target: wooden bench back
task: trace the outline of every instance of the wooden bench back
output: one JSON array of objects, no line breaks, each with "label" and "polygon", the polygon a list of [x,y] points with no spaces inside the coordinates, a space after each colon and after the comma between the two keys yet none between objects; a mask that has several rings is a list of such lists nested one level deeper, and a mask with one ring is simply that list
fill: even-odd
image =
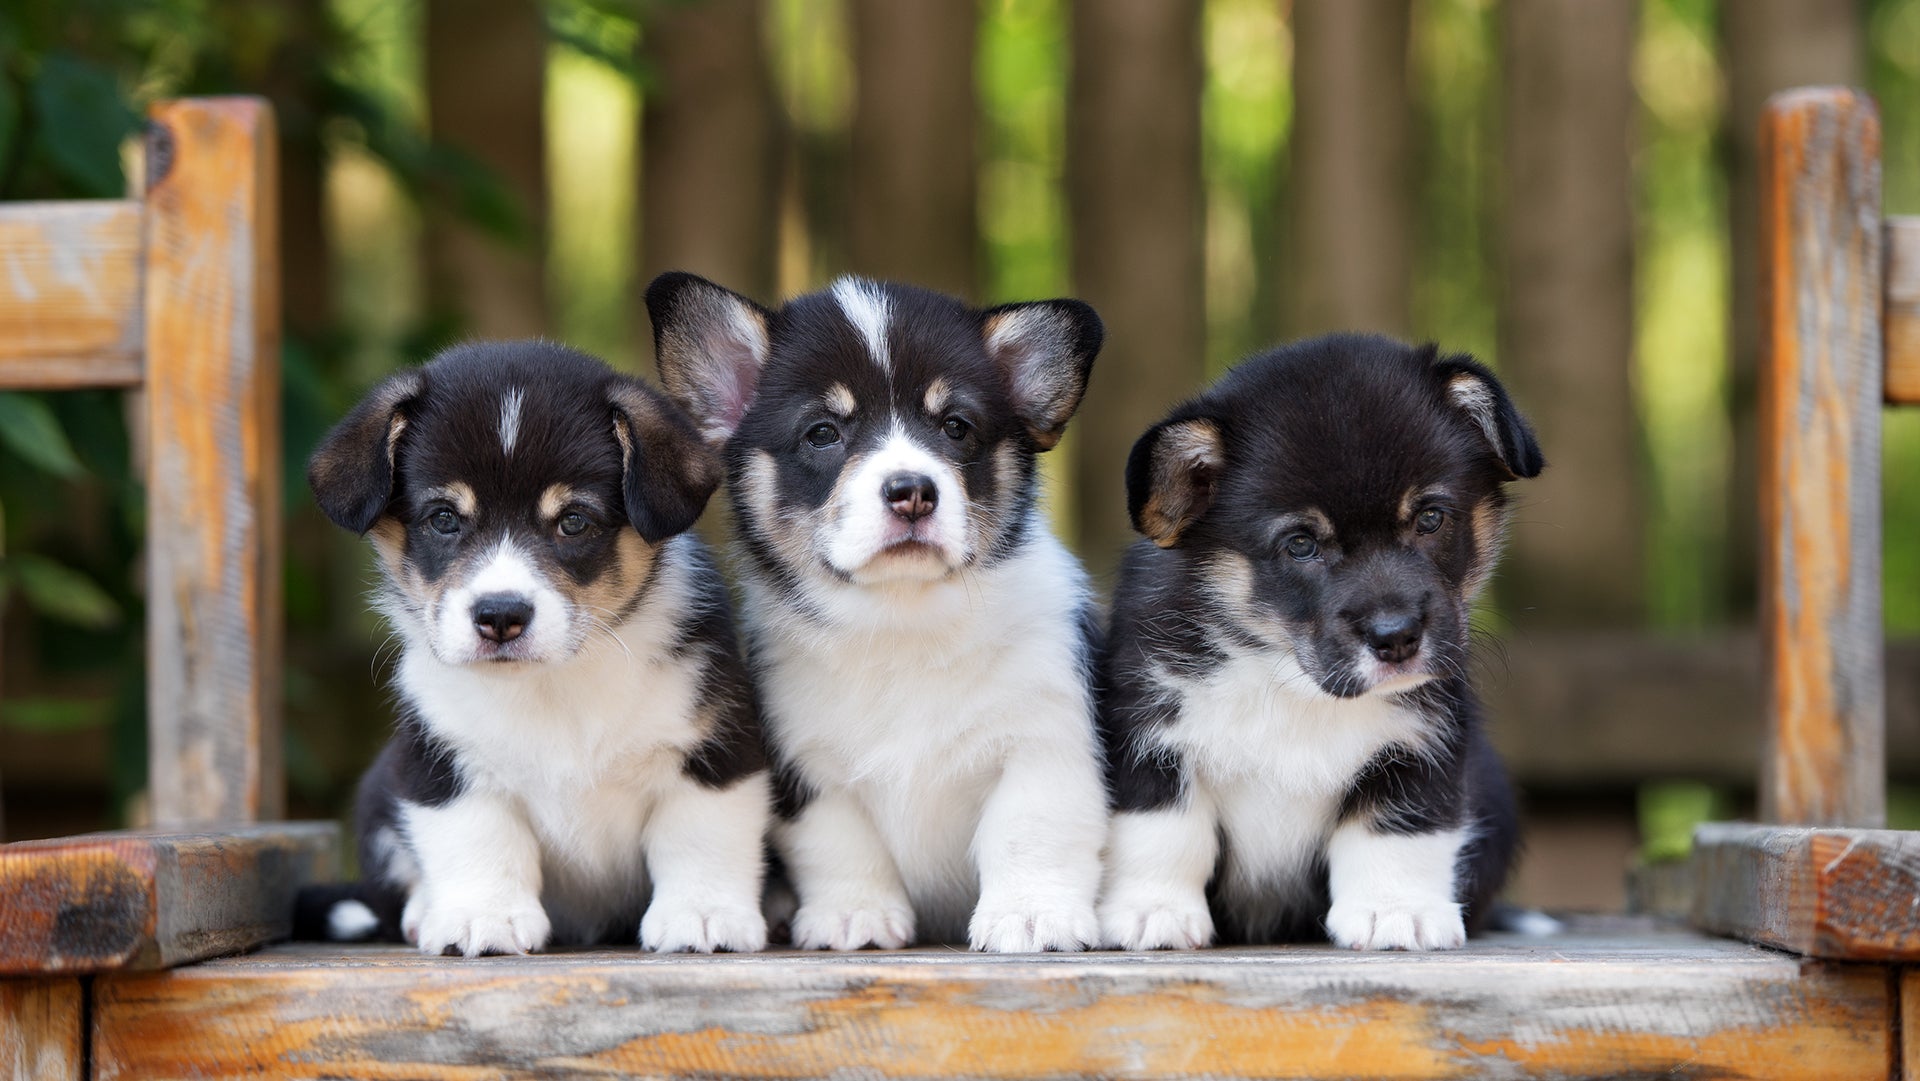
[{"label": "wooden bench back", "polygon": [[1760,388],[1761,625],[1765,656],[1768,743],[1761,782],[1761,816],[1770,823],[1877,828],[1885,819],[1885,728],[1881,554],[1881,406],[1920,403],[1920,219],[1882,219],[1880,127],[1875,103],[1861,91],[1814,87],[1783,93],[1769,101],[1762,127],[1761,223],[1762,357]]},{"label": "wooden bench back", "polygon": [[146,592],[151,804],[155,825],[180,826],[279,818],[284,804],[279,742],[282,629],[279,311],[274,120],[259,99],[216,98],[162,102],[151,108],[145,144],[145,193],[139,200],[0,204],[0,389],[138,388],[144,397],[134,435],[147,480]]}]

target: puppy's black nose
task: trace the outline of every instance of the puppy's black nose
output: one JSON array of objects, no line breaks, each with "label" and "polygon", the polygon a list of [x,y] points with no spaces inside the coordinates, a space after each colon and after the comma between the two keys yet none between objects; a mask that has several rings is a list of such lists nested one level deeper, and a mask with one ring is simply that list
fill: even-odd
[{"label": "puppy's black nose", "polygon": [[533,615],[533,606],[524,598],[514,594],[487,594],[476,599],[472,608],[472,617],[477,633],[484,639],[498,643],[509,642],[521,636]]},{"label": "puppy's black nose", "polygon": [[884,480],[881,494],[894,514],[912,523],[930,514],[935,510],[937,502],[937,488],[933,479],[923,474],[913,473],[895,473]]},{"label": "puppy's black nose", "polygon": [[1398,663],[1408,660],[1418,652],[1423,632],[1424,620],[1418,615],[1407,612],[1386,612],[1366,618],[1361,628],[1362,637],[1373,654],[1383,662]]}]

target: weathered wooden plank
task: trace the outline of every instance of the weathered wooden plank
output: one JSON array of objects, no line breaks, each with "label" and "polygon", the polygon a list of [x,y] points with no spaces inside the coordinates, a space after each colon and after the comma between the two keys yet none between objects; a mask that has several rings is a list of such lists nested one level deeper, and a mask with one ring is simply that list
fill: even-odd
[{"label": "weathered wooden plank", "polygon": [[1686,1076],[1841,1078],[1884,1076],[1892,1053],[1892,983],[1884,968],[1814,964],[1755,947],[1671,933],[1638,938],[1494,941],[1452,955],[1352,954],[1324,947],[1183,954],[990,957],[939,951],[855,955],[785,954],[698,958],[599,953],[462,961],[420,958],[410,952],[289,947],[158,975],[102,977],[95,982],[95,1060],[100,1078],[163,1076],[228,1077],[493,1078],[605,1076],[794,1078],[823,1076],[1025,1078],[1189,1076],[1335,1078],[1382,1075],[1403,1078]]},{"label": "weathered wooden plank", "polygon": [[1900,1036],[1901,1040],[1900,1059],[1903,1071],[1896,1076],[1907,1079],[1920,1079],[1920,969],[1909,968],[1902,971],[1900,992],[1901,1014]]},{"label": "weathered wooden plank", "polygon": [[0,979],[0,1077],[24,1081],[85,1081],[83,986],[78,978]]},{"label": "weathered wooden plank", "polygon": [[284,797],[279,745],[281,628],[279,337],[273,116],[259,99],[220,98],[160,103],[152,108],[147,148],[146,309],[148,376],[148,633],[151,795],[155,823],[167,827],[278,818]]},{"label": "weathered wooden plank", "polygon": [[1920,961],[1920,832],[1778,827],[1731,823],[1701,825],[1694,838],[1694,926],[1807,955],[1836,960]]},{"label": "weathered wooden plank", "polygon": [[1760,396],[1761,606],[1768,746],[1761,787],[1762,818],[1775,822],[1872,827],[1884,821],[1884,792],[1880,524],[1880,411],[1883,394],[1881,319],[1880,133],[1876,108],[1866,95],[1849,89],[1821,88],[1778,94],[1767,107],[1763,130],[1761,286],[1763,334]]},{"label": "weathered wooden plank", "polygon": [[80,201],[59,203],[17,203],[0,206],[0,389],[136,385],[141,379],[141,206],[130,201]]},{"label": "weathered wooden plank", "polygon": [[290,932],[294,892],[303,884],[333,879],[338,873],[338,825],[330,821],[235,827],[228,831],[175,834],[144,832],[102,833],[0,846],[0,975],[90,972],[160,968],[247,949],[285,937]]},{"label": "weathered wooden plank", "polygon": [[1897,404],[1920,404],[1920,217],[1887,218],[1885,225],[1886,292],[1885,297],[1885,327],[1886,401]]}]

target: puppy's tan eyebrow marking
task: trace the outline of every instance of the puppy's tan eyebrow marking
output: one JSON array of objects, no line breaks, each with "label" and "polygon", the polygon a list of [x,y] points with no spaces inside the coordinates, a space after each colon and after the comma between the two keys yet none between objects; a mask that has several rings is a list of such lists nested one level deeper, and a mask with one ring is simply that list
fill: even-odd
[{"label": "puppy's tan eyebrow marking", "polygon": [[472,487],[464,482],[454,481],[446,484],[430,488],[423,492],[423,497],[429,501],[443,501],[451,504],[458,513],[466,517],[473,517],[477,512],[477,498]]},{"label": "puppy's tan eyebrow marking", "polygon": [[854,413],[857,402],[852,392],[845,384],[836,382],[829,387],[822,398],[823,405],[833,414],[842,418],[850,417]]},{"label": "puppy's tan eyebrow marking", "polygon": [[568,505],[582,502],[579,492],[569,486],[557,483],[548,486],[543,492],[538,502],[538,514],[542,520],[556,519]]},{"label": "puppy's tan eyebrow marking", "polygon": [[951,398],[951,389],[944,377],[936,377],[927,388],[924,399],[924,407],[927,413],[937,416],[945,411]]},{"label": "puppy's tan eyebrow marking", "polygon": [[1285,513],[1276,517],[1274,536],[1276,540],[1282,539],[1295,532],[1306,532],[1318,538],[1325,538],[1333,536],[1334,532],[1330,519],[1318,509],[1309,507],[1296,512]]},{"label": "puppy's tan eyebrow marking", "polygon": [[1423,504],[1451,502],[1453,491],[1442,485],[1433,485],[1425,488],[1409,489],[1402,498],[1399,508],[1399,517],[1403,520],[1410,520],[1417,512]]}]

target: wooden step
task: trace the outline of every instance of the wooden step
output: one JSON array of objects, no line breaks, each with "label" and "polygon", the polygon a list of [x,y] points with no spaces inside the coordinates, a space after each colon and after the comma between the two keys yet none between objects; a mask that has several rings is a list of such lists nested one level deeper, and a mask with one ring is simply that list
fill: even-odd
[{"label": "wooden step", "polygon": [[1667,1076],[1850,1078],[1889,1076],[1897,1000],[1891,968],[1803,960],[1764,948],[1677,931],[1611,930],[1542,938],[1494,937],[1447,954],[1352,954],[1323,946],[1174,953],[997,957],[940,950],[844,955],[785,953],[707,958],[603,951],[471,960],[423,958],[405,949],[290,946],[165,972],[104,974],[92,982],[92,1060],[98,1077],[655,1077],[1363,1077],[1421,1078]]}]

